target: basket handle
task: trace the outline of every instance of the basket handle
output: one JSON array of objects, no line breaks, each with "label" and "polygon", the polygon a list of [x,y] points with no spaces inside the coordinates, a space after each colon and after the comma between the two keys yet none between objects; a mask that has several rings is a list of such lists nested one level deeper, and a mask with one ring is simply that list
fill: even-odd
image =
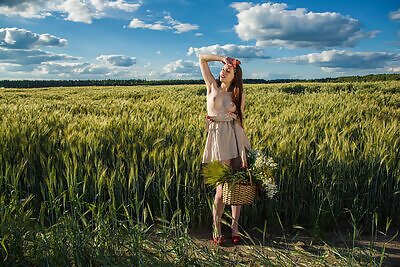
[{"label": "basket handle", "polygon": [[251,172],[248,167],[247,170],[247,171],[249,175],[250,180],[250,184],[253,185],[252,181],[252,177]]},{"label": "basket handle", "polygon": [[[231,120],[233,128],[234,133],[235,135],[236,145],[239,156],[240,158],[240,153],[238,144],[236,134],[235,124],[234,126],[235,121],[233,120]],[[249,175],[250,181],[251,186],[253,184],[252,181],[252,176],[250,171],[248,167],[246,169]]]}]

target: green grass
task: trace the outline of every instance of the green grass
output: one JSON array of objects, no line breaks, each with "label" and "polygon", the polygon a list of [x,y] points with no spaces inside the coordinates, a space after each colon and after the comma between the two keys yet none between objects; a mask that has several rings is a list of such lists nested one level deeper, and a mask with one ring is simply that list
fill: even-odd
[{"label": "green grass", "polygon": [[[1,89],[0,94],[0,222],[1,254],[6,263],[41,264],[63,264],[71,261],[75,265],[130,264],[134,262],[168,264],[179,264],[180,256],[186,264],[195,257],[182,252],[182,244],[172,245],[170,258],[165,258],[145,229],[159,221],[162,229],[184,233],[184,228],[209,227],[212,220],[208,202],[213,196],[213,190],[205,186],[201,176],[201,158],[206,139],[205,124],[206,107],[205,86],[199,85],[174,86],[100,87],[23,89]],[[400,223],[400,81],[362,83],[245,85],[246,97],[244,127],[253,147],[272,156],[278,164],[277,178],[279,192],[273,201],[262,195],[253,205],[244,207],[239,223],[245,228],[257,226],[266,220],[271,224],[284,226],[301,225],[317,233],[338,229],[343,222],[358,226],[354,239],[362,232],[371,232],[372,218],[379,218],[376,228],[382,228],[390,218],[392,226]],[[223,262],[219,255],[208,253],[206,257]],[[141,249],[148,242],[151,250]]]}]

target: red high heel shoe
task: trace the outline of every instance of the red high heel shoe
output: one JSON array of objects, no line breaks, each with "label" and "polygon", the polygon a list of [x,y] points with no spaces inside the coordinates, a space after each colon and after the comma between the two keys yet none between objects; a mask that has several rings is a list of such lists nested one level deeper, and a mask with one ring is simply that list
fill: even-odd
[{"label": "red high heel shoe", "polygon": [[231,238],[231,242],[236,245],[237,243],[238,245],[241,241],[241,240],[240,236],[232,236]]},{"label": "red high heel shoe", "polygon": [[219,245],[219,246],[223,245],[224,241],[225,243],[224,236],[222,235],[220,236],[213,237],[213,241],[212,239],[213,244]]}]

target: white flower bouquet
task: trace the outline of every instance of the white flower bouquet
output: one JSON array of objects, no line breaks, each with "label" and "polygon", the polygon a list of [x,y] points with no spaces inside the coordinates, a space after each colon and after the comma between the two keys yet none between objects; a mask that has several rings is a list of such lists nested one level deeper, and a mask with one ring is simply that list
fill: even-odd
[{"label": "white flower bouquet", "polygon": [[275,178],[273,174],[273,170],[277,169],[277,163],[275,163],[272,157],[268,157],[266,154],[261,152],[261,151],[250,149],[247,154],[249,161],[249,170],[252,176],[253,181],[261,185],[261,186],[266,192],[268,197],[271,198],[276,194],[278,190],[275,182]]},{"label": "white flower bouquet", "polygon": [[264,190],[269,198],[273,198],[278,191],[273,173],[277,166],[272,157],[268,157],[265,153],[257,150],[251,149],[246,152],[247,157],[248,167],[247,169],[234,170],[229,166],[218,161],[214,161],[206,164],[202,170],[202,174],[205,179],[205,184],[216,187],[221,184],[228,185],[231,187],[237,184],[251,184]]}]

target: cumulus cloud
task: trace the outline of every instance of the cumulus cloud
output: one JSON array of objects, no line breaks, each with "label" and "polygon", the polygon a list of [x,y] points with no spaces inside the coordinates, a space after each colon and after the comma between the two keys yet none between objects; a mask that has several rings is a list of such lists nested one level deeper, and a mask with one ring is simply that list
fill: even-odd
[{"label": "cumulus cloud", "polygon": [[155,79],[158,77],[158,73],[156,72],[139,69],[139,70],[115,67],[107,65],[102,65],[85,62],[44,62],[39,65],[19,65],[7,63],[0,63],[0,76],[4,79],[51,79],[55,78],[70,79],[104,79],[104,77],[108,77],[126,79],[134,78],[147,79],[151,77]]},{"label": "cumulus cloud", "polygon": [[302,78],[300,75],[288,73],[275,73],[265,72],[261,71],[263,72],[251,72],[249,78],[258,79],[265,79],[269,80],[274,79],[298,79]]},{"label": "cumulus cloud", "polygon": [[0,28],[0,47],[10,48],[17,49],[27,49],[35,47],[44,46],[59,46],[63,47],[67,45],[67,40],[48,34],[40,34],[34,33],[25,29],[13,28]]},{"label": "cumulus cloud", "polygon": [[152,23],[146,23],[136,18],[134,18],[129,24],[127,27],[130,28],[142,28],[146,29],[157,30],[162,31],[171,29],[171,27],[164,25],[163,25],[159,23],[155,23],[151,24]]},{"label": "cumulus cloud", "polygon": [[133,65],[136,64],[136,58],[134,57],[127,57],[123,55],[101,55],[96,58],[96,59],[100,61],[106,62],[114,66],[124,67],[128,67]]},{"label": "cumulus cloud", "polygon": [[152,23],[147,23],[141,20],[136,18],[132,19],[132,20],[127,27],[130,28],[139,28],[155,30],[164,31],[172,30],[175,33],[182,33],[199,29],[199,26],[194,24],[187,23],[183,23],[177,20],[173,19],[170,15],[163,16],[163,20],[159,20]]},{"label": "cumulus cloud", "polygon": [[61,63],[53,62],[46,62],[36,67],[36,71],[42,74],[56,74],[61,77],[66,76],[90,75],[106,75],[111,72],[108,67],[97,65],[86,62],[81,63],[59,62]]},{"label": "cumulus cloud", "polygon": [[189,48],[187,54],[189,56],[193,54],[199,55],[200,54],[212,54],[225,55],[240,58],[249,58],[247,59],[256,58],[267,59],[271,57],[264,55],[264,50],[259,47],[247,45],[238,45],[232,44],[220,45],[217,44],[198,48],[192,47]]},{"label": "cumulus cloud", "polygon": [[41,64],[43,62],[62,60],[77,60],[78,58],[63,54],[57,54],[50,52],[45,51],[38,49],[31,50],[27,49],[9,49],[0,47],[0,63],[9,63],[21,65]]},{"label": "cumulus cloud", "polygon": [[391,20],[400,20],[400,9],[397,10],[389,13],[389,16]]},{"label": "cumulus cloud", "polygon": [[1,69],[9,72],[10,73],[25,73],[30,72],[34,73],[36,67],[44,63],[50,63],[56,61],[74,61],[80,58],[64,54],[59,54],[42,50],[36,48],[43,46],[54,46],[63,47],[67,45],[67,40],[55,36],[50,34],[37,34],[25,29],[13,28],[0,28],[0,61]]},{"label": "cumulus cloud", "polygon": [[35,66],[44,62],[72,60],[78,60],[79,58],[63,54],[59,54],[42,50],[36,48],[43,46],[56,46],[63,47],[67,45],[67,40],[48,34],[37,34],[25,29],[13,28],[0,28],[0,63],[5,68],[12,71],[17,71],[32,70]]},{"label": "cumulus cloud", "polygon": [[199,73],[199,63],[194,61],[186,60],[179,59],[179,60],[174,61],[167,64],[162,68],[162,74],[172,74],[177,77],[185,77],[192,76],[190,77],[197,76]]},{"label": "cumulus cloud", "polygon": [[356,19],[333,12],[316,12],[308,11],[303,8],[298,8],[294,10],[289,10],[287,4],[283,3],[268,3],[256,4],[247,2],[231,3],[231,7],[237,10],[238,24],[233,27],[240,39],[247,41],[256,40],[256,46],[282,46],[290,48],[301,47],[306,47],[321,48],[338,46],[345,47],[354,47],[361,39],[374,37],[379,31],[363,32],[361,23]]},{"label": "cumulus cloud", "polygon": [[286,62],[300,64],[313,64],[318,66],[325,71],[337,71],[349,69],[376,69],[390,66],[394,62],[400,60],[400,56],[399,54],[384,52],[355,52],[344,50],[329,50],[318,53],[312,53],[298,56],[275,59],[278,62]]},{"label": "cumulus cloud", "polygon": [[60,13],[66,15],[66,20],[77,22],[92,23],[92,20],[104,17],[111,16],[110,11],[115,10],[120,10],[126,12],[131,12],[136,10],[142,5],[139,3],[129,3],[124,0],[54,0],[50,1],[44,0],[19,0],[15,1],[11,0],[4,0],[0,2],[0,14],[8,16],[19,16],[29,18],[43,18]]},{"label": "cumulus cloud", "polygon": [[38,76],[67,78],[86,79],[84,78],[95,79],[104,79],[104,77],[108,77],[126,79],[143,79],[150,80],[148,79],[172,78],[176,78],[175,74],[161,73],[150,68],[150,64],[144,68],[123,68],[106,65],[102,65],[85,62],[76,63],[74,62],[45,62],[34,69],[30,74],[34,73]]},{"label": "cumulus cloud", "polygon": [[128,3],[124,0],[109,1],[99,0],[92,0],[92,4],[99,10],[104,10],[108,8],[116,9],[121,10],[128,12],[132,12],[137,10],[141,5],[140,3]]},{"label": "cumulus cloud", "polygon": [[62,10],[67,13],[67,17],[66,20],[77,22],[81,22],[89,24],[92,23],[92,19],[94,18],[98,18],[105,15],[101,11],[96,9],[92,9],[90,6],[85,3],[84,3],[79,0],[66,0],[64,3],[59,6],[61,11]]},{"label": "cumulus cloud", "polygon": [[163,18],[171,25],[172,28],[176,30],[175,33],[181,33],[199,29],[199,26],[197,25],[192,24],[188,23],[183,23],[179,21],[174,19],[169,15],[168,15]]},{"label": "cumulus cloud", "polygon": [[400,67],[392,67],[387,69],[389,70],[387,71],[393,72],[400,73]]},{"label": "cumulus cloud", "polygon": [[253,7],[253,4],[249,2],[235,2],[231,4],[231,7],[235,9],[240,12],[243,11],[247,10]]},{"label": "cumulus cloud", "polygon": [[0,68],[3,78],[5,73],[11,77],[18,77],[19,73],[23,78],[34,77],[52,77],[56,76],[61,77],[73,77],[81,79],[88,77],[102,76],[123,77],[131,77],[129,71],[124,72],[122,69],[127,70],[127,67],[136,64],[136,58],[122,55],[100,55],[97,60],[105,62],[108,64],[94,64],[87,62],[77,62],[80,58],[64,54],[55,53],[39,49],[36,47],[47,46],[67,46],[67,40],[48,34],[40,34],[34,33],[25,29],[11,28],[0,28]]},{"label": "cumulus cloud", "polygon": [[43,18],[51,15],[48,8],[44,8],[52,1],[40,0],[17,0],[19,1],[11,0],[2,0],[0,3],[0,14],[8,16],[19,16],[29,18]]}]

